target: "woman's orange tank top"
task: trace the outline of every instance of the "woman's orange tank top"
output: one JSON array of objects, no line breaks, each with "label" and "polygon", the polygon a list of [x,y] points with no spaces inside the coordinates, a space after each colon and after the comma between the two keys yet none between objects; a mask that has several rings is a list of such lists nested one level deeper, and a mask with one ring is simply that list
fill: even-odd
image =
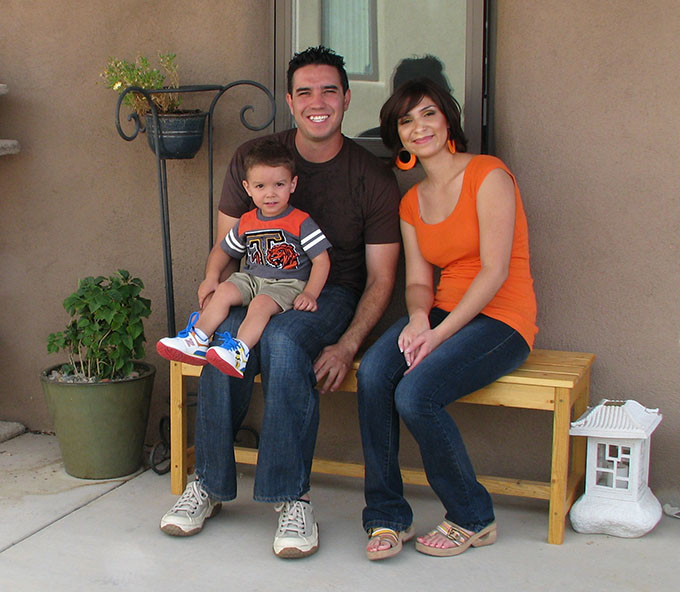
[{"label": "woman's orange tank top", "polygon": [[418,244],[423,257],[431,264],[442,269],[433,305],[449,312],[454,309],[481,268],[479,230],[476,202],[477,191],[489,172],[496,169],[501,169],[509,174],[514,181],[516,206],[514,235],[508,277],[493,299],[481,312],[505,323],[518,331],[532,349],[538,329],[536,325],[536,302],[530,270],[528,228],[519,190],[513,175],[500,159],[487,155],[479,155],[472,158],[465,169],[460,197],[452,213],[442,222],[435,224],[426,224],[420,216],[417,185],[411,188],[403,197],[400,206],[400,217],[415,228]]}]

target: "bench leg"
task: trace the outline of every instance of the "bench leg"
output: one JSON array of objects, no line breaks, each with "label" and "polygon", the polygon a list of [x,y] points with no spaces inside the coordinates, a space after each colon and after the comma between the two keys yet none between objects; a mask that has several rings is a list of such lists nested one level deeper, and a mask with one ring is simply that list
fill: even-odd
[{"label": "bench leg", "polygon": [[170,448],[171,458],[171,492],[176,495],[182,494],[186,486],[188,469],[187,452],[187,401],[186,382],[182,372],[182,364],[178,362],[170,362],[170,414],[171,436]]},{"label": "bench leg", "polygon": [[568,478],[569,456],[569,432],[571,411],[570,396],[570,389],[555,388],[555,405],[553,423],[552,459],[551,474],[549,516],[548,542],[552,544],[562,544],[565,530],[567,488]]},{"label": "bench leg", "polygon": [[[569,482],[569,488],[567,492],[567,506],[564,510],[568,512],[582,490],[585,482],[587,441],[587,437],[571,437],[571,462]],[[589,371],[584,377],[582,385],[576,393],[576,397],[573,404],[573,420],[579,418],[586,410],[589,403]]]},{"label": "bench leg", "polygon": [[[586,450],[587,438],[583,437],[573,437],[573,442],[571,467],[573,472],[580,473],[582,477],[585,477],[586,456]],[[590,378],[589,373],[584,376],[583,383],[583,387],[578,394],[573,407],[574,420],[580,417],[587,409],[589,402],[589,390]]]}]

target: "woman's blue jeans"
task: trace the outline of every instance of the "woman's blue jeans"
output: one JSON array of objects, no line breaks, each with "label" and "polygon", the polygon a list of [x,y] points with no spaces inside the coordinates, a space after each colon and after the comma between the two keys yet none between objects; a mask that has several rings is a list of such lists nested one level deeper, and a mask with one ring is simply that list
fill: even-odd
[{"label": "woman's blue jeans", "polygon": [[[261,429],[254,489],[254,500],[266,502],[277,502],[295,500],[308,491],[319,418],[319,406],[313,362],[324,347],[337,342],[353,317],[358,298],[351,290],[335,285],[325,286],[318,300],[318,310],[312,313],[292,310],[272,317],[258,345],[252,348],[243,379],[228,377],[209,365],[205,367],[200,380],[197,407],[195,442],[196,473],[204,489],[215,499],[226,501],[236,498],[236,468],[234,458],[234,437],[248,411],[255,375],[261,373],[265,405]],[[235,336],[246,312],[243,307],[234,307],[218,331],[228,331]]]},{"label": "woman's blue jeans", "polygon": [[[365,494],[366,506],[363,512],[363,528],[389,527],[401,532],[412,524],[413,514],[410,506],[403,496],[403,486],[398,459],[400,417],[418,443],[427,479],[444,506],[446,519],[476,533],[494,520],[492,500],[484,487],[478,482],[458,428],[446,408],[448,404],[491,383],[521,365],[529,354],[529,347],[519,333],[504,323],[481,314],[440,345],[406,376],[407,365],[397,343],[397,338],[408,321],[406,317],[394,324],[365,354],[358,373],[358,399],[360,424],[365,463]],[[432,328],[440,323],[448,313],[436,308],[431,310],[430,321]]]}]

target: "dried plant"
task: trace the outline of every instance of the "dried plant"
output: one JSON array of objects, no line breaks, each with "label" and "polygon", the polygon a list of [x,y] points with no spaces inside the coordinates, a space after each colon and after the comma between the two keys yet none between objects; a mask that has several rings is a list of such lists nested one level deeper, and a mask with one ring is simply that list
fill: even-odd
[{"label": "dried plant", "polygon": [[[135,62],[113,58],[108,60],[106,69],[101,73],[101,77],[106,81],[106,86],[121,94],[130,86],[136,86],[145,90],[158,90],[164,88],[179,88],[179,81],[177,66],[174,61],[177,54],[169,53],[165,54],[159,53],[158,58],[160,68],[152,68],[148,59],[143,56],[138,56]],[[171,113],[179,110],[180,100],[178,93],[161,93],[152,95],[152,100],[160,113]],[[150,106],[143,94],[136,92],[130,92],[123,98],[123,103],[133,109],[141,118],[150,111]]]}]

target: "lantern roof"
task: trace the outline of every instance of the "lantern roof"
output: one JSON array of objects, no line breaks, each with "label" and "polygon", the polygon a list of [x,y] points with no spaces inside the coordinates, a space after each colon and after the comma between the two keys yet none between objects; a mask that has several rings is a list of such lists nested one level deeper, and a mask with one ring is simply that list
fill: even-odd
[{"label": "lantern roof", "polygon": [[634,400],[616,400],[602,399],[597,405],[589,409],[577,420],[571,423],[570,434],[578,436],[597,436],[613,438],[626,438],[645,439],[649,437],[663,418],[658,409],[649,409]]}]

